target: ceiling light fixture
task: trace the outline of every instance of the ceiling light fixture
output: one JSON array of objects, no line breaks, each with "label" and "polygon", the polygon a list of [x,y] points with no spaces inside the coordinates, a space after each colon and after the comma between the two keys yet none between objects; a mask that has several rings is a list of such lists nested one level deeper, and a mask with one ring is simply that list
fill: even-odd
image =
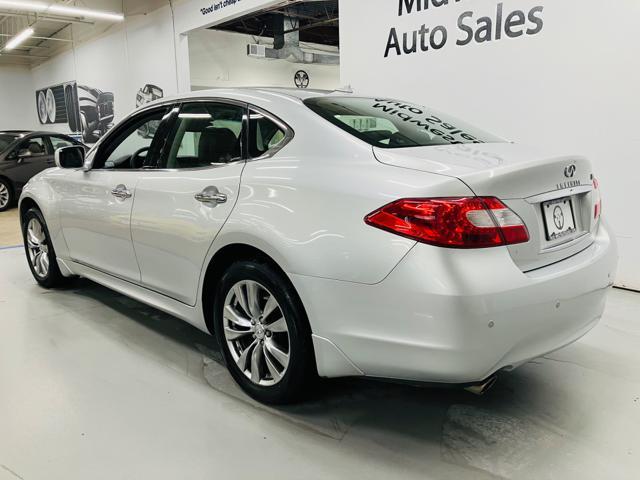
[{"label": "ceiling light fixture", "polygon": [[77,16],[89,18],[100,19],[115,21],[120,21],[124,20],[124,15],[122,14],[103,11],[90,9],[59,5],[54,5],[49,6],[48,10],[46,11],[58,14],[73,16]]},{"label": "ceiling light fixture", "polygon": [[34,34],[33,28],[29,27],[16,35],[9,40],[4,47],[4,50],[11,50],[15,48],[26,40]]},{"label": "ceiling light fixture", "polygon": [[70,6],[54,4],[49,4],[42,2],[7,0],[0,0],[0,8],[6,8],[24,11],[43,13],[50,13],[63,16],[72,17],[78,17],[98,19],[114,21],[121,21],[125,19],[123,14],[92,9],[82,8]]}]

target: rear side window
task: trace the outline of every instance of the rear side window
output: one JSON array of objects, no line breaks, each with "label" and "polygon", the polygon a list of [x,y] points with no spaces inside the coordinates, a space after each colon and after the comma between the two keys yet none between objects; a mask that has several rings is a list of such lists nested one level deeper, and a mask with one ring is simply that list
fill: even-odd
[{"label": "rear side window", "polygon": [[335,97],[319,97],[306,100],[305,103],[310,109],[330,122],[373,146],[384,148],[398,148],[458,144],[502,142],[503,140],[454,118],[426,107],[390,99]]},{"label": "rear side window", "polygon": [[283,146],[287,138],[287,134],[283,126],[278,125],[271,119],[259,112],[252,110],[250,112],[249,133],[249,153],[252,158],[256,158],[268,154],[274,153]]},{"label": "rear side window", "polygon": [[59,137],[51,136],[50,139],[54,150],[65,147],[72,146],[74,145],[74,143],[66,139]]}]

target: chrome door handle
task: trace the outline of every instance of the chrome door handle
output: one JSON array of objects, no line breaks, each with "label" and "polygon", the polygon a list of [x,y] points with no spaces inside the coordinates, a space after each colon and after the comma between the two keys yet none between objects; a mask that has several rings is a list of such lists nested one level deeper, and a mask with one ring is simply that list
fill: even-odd
[{"label": "chrome door handle", "polygon": [[111,190],[111,194],[117,198],[122,199],[127,199],[132,197],[132,195],[125,185],[118,185],[117,187]]},{"label": "chrome door handle", "polygon": [[227,202],[228,198],[226,194],[220,193],[216,187],[208,187],[199,193],[194,196],[195,200],[207,204],[222,204]]}]

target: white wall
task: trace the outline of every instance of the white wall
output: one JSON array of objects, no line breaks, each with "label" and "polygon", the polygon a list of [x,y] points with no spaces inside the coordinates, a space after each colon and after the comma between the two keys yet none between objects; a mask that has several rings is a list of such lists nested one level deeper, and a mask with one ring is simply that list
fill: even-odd
[{"label": "white wall", "polygon": [[[165,96],[177,94],[177,88],[173,22],[171,9],[167,6],[148,14],[127,17],[125,22],[115,25],[108,31],[99,37],[78,45],[72,50],[57,56],[33,69],[32,74],[33,79],[31,96],[35,98],[34,90],[63,82],[74,81],[114,94],[115,122],[124,117],[135,108],[135,100],[137,91],[149,82],[163,88]],[[67,124],[41,125],[37,124],[37,128],[68,132]],[[30,105],[34,113],[32,118],[36,122],[35,99]]]},{"label": "white wall", "polygon": [[30,70],[26,67],[8,66],[3,64],[0,68],[0,130],[11,129],[33,129],[36,121],[35,99],[35,95],[32,85]]},{"label": "white wall", "polygon": [[[256,42],[256,37],[242,34],[203,29],[192,32],[189,36],[189,48],[191,83],[193,87],[258,86],[295,87],[294,76],[297,71],[302,69],[310,75],[309,88],[324,89],[333,89],[339,86],[340,75],[339,66],[335,65],[299,64],[289,62],[285,60],[266,60],[247,57],[247,44]],[[272,46],[272,39],[260,38],[260,43]],[[322,48],[336,54],[338,49],[310,45],[311,47]]]},{"label": "white wall", "polygon": [[[635,207],[636,184],[640,178],[640,131],[638,120],[640,109],[640,38],[637,34],[640,3],[635,0],[619,0],[613,5],[595,0],[503,0],[503,25],[510,11],[519,9],[527,13],[536,6],[542,7],[543,28],[538,34],[509,38],[503,31],[501,40],[458,46],[455,41],[466,37],[458,27],[459,15],[472,10],[474,18],[463,21],[475,27],[478,17],[489,16],[495,28],[498,0],[452,0],[437,9],[430,0],[428,10],[399,16],[399,0],[340,0],[341,28],[342,83],[352,85],[358,92],[406,98],[452,113],[496,133],[519,142],[586,154],[593,160],[604,193],[604,213],[616,232],[621,251],[618,284],[640,290],[640,218]],[[448,43],[441,49],[398,56],[393,51],[384,58],[391,27],[396,27],[402,43],[402,33],[419,29],[423,24],[432,29],[442,24],[448,31]],[[528,20],[525,28],[536,30]]]},{"label": "white wall", "polygon": [[[73,50],[67,51],[36,67],[32,71],[11,67],[1,67],[0,72],[0,98],[4,113],[0,115],[0,125],[7,128],[24,128],[68,132],[67,124],[42,125],[38,122],[35,104],[35,90],[64,82],[71,81],[114,93],[116,122],[135,108],[135,94],[145,83],[153,83],[163,88],[166,96],[190,90],[192,85],[189,69],[188,32],[216,23],[222,22],[274,4],[279,0],[247,0],[223,3],[225,7],[203,14],[201,9],[211,6],[212,2],[204,0],[185,0],[171,3],[167,0],[165,6],[147,14],[127,15],[124,23],[111,25],[96,38],[86,29],[77,27],[73,38],[80,39]],[[316,82],[326,82],[327,75],[321,70],[314,77]],[[207,76],[200,76],[209,84]]]},{"label": "white wall", "polygon": [[188,37],[189,33],[245,15],[261,9],[271,7],[280,2],[280,0],[229,0],[212,2],[211,0],[183,0],[179,2],[175,2],[174,19],[177,79],[178,78],[178,92],[189,92],[192,85],[190,71]]}]

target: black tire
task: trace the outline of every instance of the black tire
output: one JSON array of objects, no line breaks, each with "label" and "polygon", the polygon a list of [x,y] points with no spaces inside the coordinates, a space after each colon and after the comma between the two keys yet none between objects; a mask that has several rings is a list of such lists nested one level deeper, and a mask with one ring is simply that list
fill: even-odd
[{"label": "black tire", "polygon": [[[214,300],[214,330],[228,369],[233,378],[246,393],[257,401],[268,404],[288,404],[302,400],[311,389],[317,378],[317,373],[309,323],[302,303],[288,278],[268,263],[260,260],[247,260],[233,263],[226,271],[218,283]],[[284,317],[288,331],[289,362],[281,378],[275,385],[266,386],[259,385],[246,376],[233,358],[225,336],[223,311],[227,297],[234,286],[243,281],[256,282],[265,288],[275,298]]]},{"label": "black tire", "polygon": [[[22,230],[27,261],[32,274],[37,283],[41,286],[48,289],[59,287],[66,285],[69,279],[63,276],[57,263],[57,259],[47,226],[43,216],[40,210],[36,208],[30,208],[24,215],[22,219]],[[46,274],[42,274],[37,271],[30,254],[30,245],[34,245],[28,240],[28,228],[32,220],[37,221],[42,227],[44,238],[41,244],[45,246],[45,250],[40,253],[47,256],[48,262],[48,266]]]},{"label": "black tire", "polygon": [[13,187],[9,181],[0,177],[0,192],[6,194],[6,201],[0,198],[0,212],[3,212],[13,207],[15,200],[15,192]]}]

